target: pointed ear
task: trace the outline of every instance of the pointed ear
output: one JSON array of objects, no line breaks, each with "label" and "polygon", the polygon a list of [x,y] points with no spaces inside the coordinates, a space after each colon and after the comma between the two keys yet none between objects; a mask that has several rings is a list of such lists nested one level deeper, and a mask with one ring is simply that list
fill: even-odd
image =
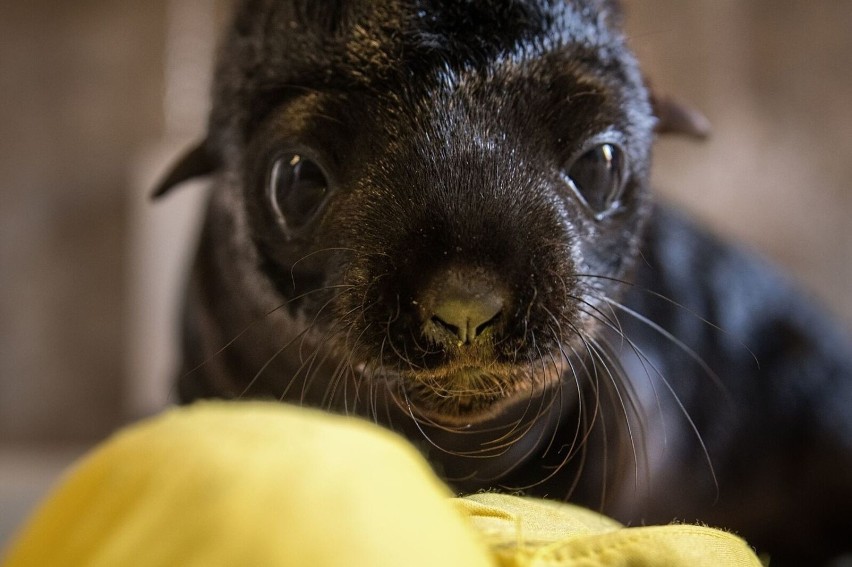
[{"label": "pointed ear", "polygon": [[215,172],[220,167],[220,160],[216,155],[209,151],[207,141],[205,140],[184,154],[171,168],[169,172],[156,187],[152,194],[152,198],[156,199],[162,197],[174,187],[193,178],[206,176]]},{"label": "pointed ear", "polygon": [[708,138],[712,130],[709,120],[698,110],[674,98],[657,93],[652,90],[650,99],[653,111],[657,119],[656,133],[661,134],[678,134],[701,140]]}]

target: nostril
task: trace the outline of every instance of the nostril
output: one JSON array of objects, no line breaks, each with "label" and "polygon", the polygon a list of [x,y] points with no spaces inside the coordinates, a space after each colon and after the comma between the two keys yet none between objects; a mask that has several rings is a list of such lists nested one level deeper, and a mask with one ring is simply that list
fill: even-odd
[{"label": "nostril", "polygon": [[431,321],[436,325],[443,328],[449,332],[454,335],[459,335],[459,327],[442,320],[441,318],[436,315],[431,317]]},{"label": "nostril", "polygon": [[496,313],[492,318],[476,327],[475,332],[475,336],[479,336],[488,328],[495,325],[498,321],[502,315],[502,310]]}]

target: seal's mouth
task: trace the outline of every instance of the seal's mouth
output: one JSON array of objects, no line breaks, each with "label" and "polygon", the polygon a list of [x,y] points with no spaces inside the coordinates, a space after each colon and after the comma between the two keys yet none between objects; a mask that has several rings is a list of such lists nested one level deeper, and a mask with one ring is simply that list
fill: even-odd
[{"label": "seal's mouth", "polygon": [[359,365],[357,370],[365,379],[385,381],[393,395],[393,399],[401,409],[417,420],[432,424],[448,426],[470,425],[490,420],[499,415],[508,407],[527,401],[531,402],[560,382],[567,366],[560,358],[554,357],[545,361],[523,365],[500,365],[478,366],[469,364],[461,366],[448,365],[426,371],[385,372],[381,373],[368,371],[368,364]]}]

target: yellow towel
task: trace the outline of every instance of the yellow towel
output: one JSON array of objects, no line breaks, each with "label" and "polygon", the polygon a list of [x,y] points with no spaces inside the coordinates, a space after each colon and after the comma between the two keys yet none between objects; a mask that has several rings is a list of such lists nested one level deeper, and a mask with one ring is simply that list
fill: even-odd
[{"label": "yellow towel", "polygon": [[498,494],[479,494],[457,500],[460,510],[469,517],[501,567],[709,567],[758,567],[762,564],[742,539],[724,531],[693,525],[675,525],[633,528],[625,528],[610,518],[570,504]]},{"label": "yellow towel", "polygon": [[470,567],[487,566],[535,567],[542,566],[757,566],[761,565],[742,540],[723,532],[692,526],[625,529],[610,519],[569,505],[495,494],[454,499],[411,446],[397,436],[365,422],[274,403],[211,402],[174,410],[120,432],[76,465],[24,526],[2,561],[3,567],[41,566],[206,566],[333,567],[342,566]]}]

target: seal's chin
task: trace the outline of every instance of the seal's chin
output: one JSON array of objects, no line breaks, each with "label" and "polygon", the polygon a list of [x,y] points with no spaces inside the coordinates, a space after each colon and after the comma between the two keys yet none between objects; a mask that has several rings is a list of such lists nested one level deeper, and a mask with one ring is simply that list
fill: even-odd
[{"label": "seal's chin", "polygon": [[437,400],[426,395],[420,396],[409,393],[405,396],[406,411],[416,420],[426,424],[454,428],[464,428],[493,420],[503,414],[505,409],[518,403],[521,398],[513,396],[508,397],[462,396]]},{"label": "seal's chin", "polygon": [[504,413],[508,407],[528,404],[531,412],[536,412],[542,404],[540,400],[543,393],[561,381],[563,370],[562,365],[549,363],[536,366],[476,367],[444,368],[426,372],[409,372],[396,377],[397,401],[406,412],[419,421],[446,427],[463,427],[493,420]]}]

